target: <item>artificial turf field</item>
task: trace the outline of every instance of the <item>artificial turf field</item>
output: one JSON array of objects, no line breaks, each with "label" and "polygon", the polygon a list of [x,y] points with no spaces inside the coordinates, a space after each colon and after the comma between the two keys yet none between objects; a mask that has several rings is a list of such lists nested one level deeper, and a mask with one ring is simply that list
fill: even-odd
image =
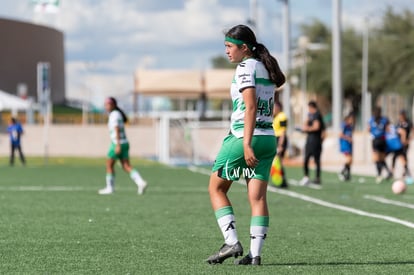
[{"label": "artificial turf field", "polygon": [[[282,193],[269,192],[270,226],[262,253],[262,266],[235,266],[232,259],[226,260],[222,265],[210,266],[203,261],[219,249],[223,241],[211,208],[207,191],[208,175],[185,168],[174,168],[147,161],[133,159],[132,163],[148,181],[149,187],[143,196],[137,196],[135,186],[126,174],[117,167],[117,193],[107,196],[98,196],[97,190],[103,187],[105,178],[104,159],[91,159],[55,158],[44,165],[42,159],[28,159],[28,167],[8,167],[4,158],[0,163],[0,274],[352,274],[414,274],[414,185],[402,196],[393,195],[390,190],[390,183],[375,184],[373,178],[354,177],[354,183],[343,183],[338,181],[335,174],[324,173],[322,189],[318,190],[306,187],[292,186]],[[229,193],[235,212],[239,237],[247,253],[249,246],[249,229],[250,215],[244,186],[236,182]],[[288,178],[299,179],[302,174],[299,168],[288,168]],[[372,199],[380,197],[404,203],[400,206],[382,203]],[[350,208],[357,211],[349,212],[343,211]],[[360,184],[359,179],[366,180]]]}]

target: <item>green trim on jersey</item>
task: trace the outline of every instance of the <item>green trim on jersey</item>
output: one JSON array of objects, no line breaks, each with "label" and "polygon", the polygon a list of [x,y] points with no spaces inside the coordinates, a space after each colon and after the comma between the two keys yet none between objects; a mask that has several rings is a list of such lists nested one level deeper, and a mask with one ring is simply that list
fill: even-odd
[{"label": "green trim on jersey", "polygon": [[241,122],[234,122],[232,126],[232,129],[236,130],[236,131],[244,129],[244,123],[243,121]]},{"label": "green trim on jersey", "polygon": [[[273,129],[273,124],[269,122],[256,122],[255,129]],[[232,129],[237,130],[235,131],[244,129],[244,125],[245,125],[243,121],[239,122],[234,122],[232,126]]]},{"label": "green trim on jersey", "polygon": [[237,98],[239,99],[235,99],[232,103],[233,107],[233,112],[237,110],[239,110],[244,111],[246,108],[244,101],[240,98]]},{"label": "green trim on jersey", "polygon": [[260,84],[265,86],[269,86],[274,85],[276,84],[274,83],[269,79],[261,78],[256,78],[255,76],[255,82],[256,84]]},{"label": "green trim on jersey", "polygon": [[273,124],[270,122],[263,122],[259,121],[261,122],[256,122],[256,127],[254,128],[267,129],[273,129]]},{"label": "green trim on jersey", "polygon": [[216,219],[218,219],[224,216],[229,215],[234,215],[233,209],[232,206],[225,206],[215,211],[215,215]]},{"label": "green trim on jersey", "polygon": [[269,225],[269,216],[252,216],[250,225],[253,226],[263,226],[268,227]]}]

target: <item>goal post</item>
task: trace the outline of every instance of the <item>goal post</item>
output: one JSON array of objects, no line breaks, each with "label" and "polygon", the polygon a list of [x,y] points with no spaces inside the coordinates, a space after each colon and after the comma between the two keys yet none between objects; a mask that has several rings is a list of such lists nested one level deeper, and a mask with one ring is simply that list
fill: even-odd
[{"label": "goal post", "polygon": [[225,115],[219,112],[209,114],[212,119],[200,121],[197,112],[164,112],[157,116],[157,150],[158,160],[162,163],[170,165],[203,165],[212,164],[224,138],[227,134],[230,125],[228,119],[224,120]]}]

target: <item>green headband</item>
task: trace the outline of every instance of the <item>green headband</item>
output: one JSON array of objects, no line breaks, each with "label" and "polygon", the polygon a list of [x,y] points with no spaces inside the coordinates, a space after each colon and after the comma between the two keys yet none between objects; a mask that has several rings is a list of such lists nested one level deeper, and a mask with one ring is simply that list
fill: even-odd
[{"label": "green headband", "polygon": [[237,45],[241,45],[246,44],[246,45],[248,44],[244,42],[244,41],[233,38],[226,36],[225,39],[225,41],[230,42]]},{"label": "green headband", "polygon": [[236,45],[241,45],[246,44],[249,49],[254,51],[255,49],[255,47],[241,40],[229,37],[230,36],[225,36],[225,41],[232,43]]}]

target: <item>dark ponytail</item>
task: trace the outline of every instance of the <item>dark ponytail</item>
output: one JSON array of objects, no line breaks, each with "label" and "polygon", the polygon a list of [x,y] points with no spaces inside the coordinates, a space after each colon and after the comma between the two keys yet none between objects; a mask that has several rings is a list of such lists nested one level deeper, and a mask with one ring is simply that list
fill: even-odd
[{"label": "dark ponytail", "polygon": [[257,43],[255,48],[257,48],[253,50],[254,57],[262,62],[266,68],[269,74],[270,79],[275,83],[277,87],[278,87],[282,86],[285,82],[285,76],[281,70],[277,61],[276,58],[271,55],[266,47],[262,44],[261,43]]},{"label": "dark ponytail", "polygon": [[126,115],[122,109],[121,110],[118,106],[114,108],[116,109],[115,110],[119,111],[121,113],[123,120],[124,123],[127,123],[128,121],[128,119]]},{"label": "dark ponytail", "polygon": [[243,25],[237,25],[230,29],[225,35],[225,36],[245,43],[252,53],[254,58],[255,58],[263,63],[269,74],[270,80],[274,83],[279,87],[284,84],[286,79],[285,76],[281,70],[277,61],[270,53],[266,47],[262,44],[257,42],[254,32],[247,26]]},{"label": "dark ponytail", "polygon": [[120,112],[122,116],[123,120],[124,124],[125,123],[129,120],[128,119],[126,115],[122,109],[118,107],[116,99],[112,97],[109,97],[108,100],[113,104],[114,108],[114,110],[116,110]]}]

